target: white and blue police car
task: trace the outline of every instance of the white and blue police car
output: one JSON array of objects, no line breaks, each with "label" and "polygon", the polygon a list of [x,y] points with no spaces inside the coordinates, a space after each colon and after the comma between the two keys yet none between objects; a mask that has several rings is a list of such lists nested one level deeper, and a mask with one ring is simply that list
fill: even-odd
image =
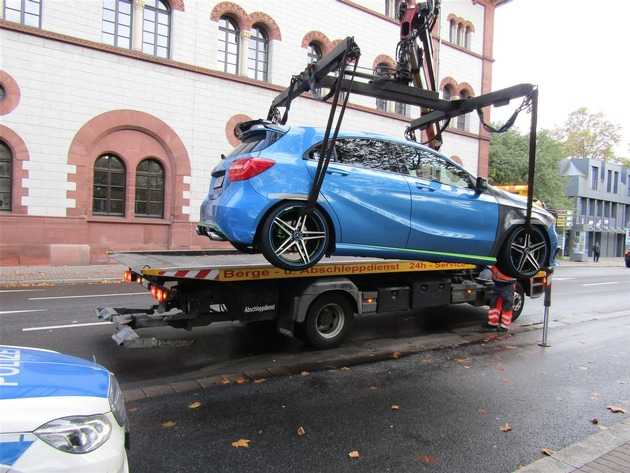
[{"label": "white and blue police car", "polygon": [[122,393],[114,375],[101,365],[79,358],[44,349],[0,345],[0,473],[28,473],[32,472],[51,473],[63,472],[82,473],[128,473],[128,467],[126,451],[127,437],[127,417]]}]

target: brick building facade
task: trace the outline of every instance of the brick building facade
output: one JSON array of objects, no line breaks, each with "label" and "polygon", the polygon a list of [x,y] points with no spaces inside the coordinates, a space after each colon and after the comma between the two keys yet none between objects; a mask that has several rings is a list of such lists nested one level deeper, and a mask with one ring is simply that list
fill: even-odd
[{"label": "brick building facade", "polygon": [[[211,243],[192,232],[210,180],[210,172],[222,153],[234,145],[233,126],[243,119],[265,117],[270,101],[310,59],[328,51],[337,40],[352,34],[363,51],[359,67],[370,71],[382,64],[393,64],[399,31],[393,16],[399,1],[389,0],[255,1],[220,2],[205,0],[0,0],[0,264],[78,264],[107,261],[107,249],[168,249],[208,247]],[[440,87],[444,95],[452,97],[481,94],[491,90],[494,10],[501,0],[443,0],[442,18],[434,33]],[[410,117],[419,115],[413,108],[352,96],[344,127],[401,136]],[[487,175],[488,137],[472,114],[451,124],[441,152],[458,160],[473,174]],[[296,101],[292,108],[292,123],[322,126],[329,107],[307,96]]]}]

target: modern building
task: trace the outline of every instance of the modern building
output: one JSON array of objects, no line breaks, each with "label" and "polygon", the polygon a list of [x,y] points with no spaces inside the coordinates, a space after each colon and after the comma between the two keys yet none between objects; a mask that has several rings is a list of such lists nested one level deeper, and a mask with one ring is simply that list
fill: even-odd
[{"label": "modern building", "polygon": [[[359,67],[374,71],[393,66],[400,29],[394,17],[401,1],[387,0],[282,0],[222,2],[203,0],[0,0],[0,264],[78,264],[107,261],[107,250],[202,248],[211,244],[193,232],[212,172],[221,154],[237,143],[232,128],[244,119],[264,117],[272,99],[304,65],[329,51],[337,40],[352,35],[363,50]],[[504,0],[443,0],[442,17],[434,32],[440,87],[445,97],[477,95],[491,91],[494,11]],[[401,135],[409,120],[420,112],[410,107],[353,96],[344,123],[347,128]],[[487,175],[489,137],[472,114],[451,123],[442,151],[476,174]],[[322,127],[329,107],[312,96],[298,99],[292,108],[291,122]]]},{"label": "modern building", "polygon": [[560,173],[568,178],[566,194],[573,202],[574,214],[572,228],[568,229],[566,236],[565,254],[578,261],[592,256],[595,243],[600,245],[600,256],[618,257],[623,255],[626,248],[625,236],[630,225],[630,169],[614,162],[584,158],[582,159],[564,159],[560,165]]}]

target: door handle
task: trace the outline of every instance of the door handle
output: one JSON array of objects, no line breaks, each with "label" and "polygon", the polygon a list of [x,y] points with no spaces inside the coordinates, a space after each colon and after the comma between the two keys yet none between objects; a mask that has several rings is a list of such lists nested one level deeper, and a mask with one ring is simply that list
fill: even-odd
[{"label": "door handle", "polygon": [[415,186],[420,190],[432,192],[436,191],[435,190],[435,189],[429,185],[427,185],[419,183],[415,183]]},{"label": "door handle", "polygon": [[348,175],[350,171],[348,170],[332,166],[328,166],[327,170],[326,171],[327,174],[335,174],[344,176]]}]

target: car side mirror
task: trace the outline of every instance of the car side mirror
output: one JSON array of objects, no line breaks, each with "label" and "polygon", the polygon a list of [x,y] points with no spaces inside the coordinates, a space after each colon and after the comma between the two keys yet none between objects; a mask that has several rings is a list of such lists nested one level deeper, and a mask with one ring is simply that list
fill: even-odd
[{"label": "car side mirror", "polygon": [[475,185],[475,189],[477,193],[481,193],[487,190],[488,188],[488,184],[486,179],[480,176],[479,175],[476,179]]}]

